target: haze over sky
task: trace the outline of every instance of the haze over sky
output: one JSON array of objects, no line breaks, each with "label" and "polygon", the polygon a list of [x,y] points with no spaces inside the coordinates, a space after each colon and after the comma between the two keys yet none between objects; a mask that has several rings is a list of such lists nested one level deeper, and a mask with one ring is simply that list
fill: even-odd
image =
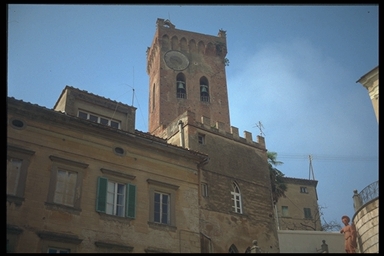
[{"label": "haze over sky", "polygon": [[314,177],[317,181],[318,204],[323,208],[323,219],[328,222],[335,221],[341,225],[341,215],[353,216],[353,189],[360,191],[378,179],[378,123],[367,91],[357,80],[378,65],[378,5],[246,5],[202,5],[40,5],[10,4],[8,8],[8,47],[7,94],[11,97],[52,109],[65,86],[69,85],[79,89],[136,107],[136,130],[148,132],[148,112],[149,78],[146,72],[146,49],[151,45],[155,31],[157,18],[168,19],[179,29],[216,36],[221,28],[227,32],[227,42],[229,65],[226,69],[231,125],[239,128],[240,136],[245,131],[252,132],[255,141],[260,131],[256,125],[261,121],[267,149],[277,153],[277,159],[284,163],[277,168],[288,177],[308,179],[310,172],[309,155],[311,155]]}]

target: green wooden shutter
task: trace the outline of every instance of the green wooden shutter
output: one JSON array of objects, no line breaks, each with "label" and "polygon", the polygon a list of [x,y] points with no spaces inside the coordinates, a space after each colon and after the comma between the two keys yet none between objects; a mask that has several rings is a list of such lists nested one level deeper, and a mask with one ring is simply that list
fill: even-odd
[{"label": "green wooden shutter", "polygon": [[102,177],[98,177],[97,190],[96,207],[96,211],[105,213],[106,212],[107,194],[107,188],[108,182],[107,178]]},{"label": "green wooden shutter", "polygon": [[136,186],[131,184],[127,184],[127,192],[126,199],[127,197],[126,208],[126,217],[135,218],[135,214],[136,198]]}]

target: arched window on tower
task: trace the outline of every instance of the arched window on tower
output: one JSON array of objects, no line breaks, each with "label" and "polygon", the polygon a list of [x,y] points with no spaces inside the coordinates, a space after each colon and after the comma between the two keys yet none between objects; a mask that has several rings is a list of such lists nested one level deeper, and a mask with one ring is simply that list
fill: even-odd
[{"label": "arched window on tower", "polygon": [[186,88],[186,83],[184,74],[180,73],[179,73],[176,78],[176,94],[177,98],[187,99]]},{"label": "arched window on tower", "polygon": [[242,210],[241,193],[238,184],[235,182],[233,182],[232,186],[232,190],[231,192],[233,204],[232,207],[234,210],[234,212],[242,214]]},{"label": "arched window on tower", "polygon": [[228,252],[231,253],[238,253],[238,251],[237,247],[233,244],[232,244],[229,249]]},{"label": "arched window on tower", "polygon": [[200,77],[200,100],[204,102],[208,102],[210,101],[209,92],[209,88],[208,81],[206,77],[202,77],[201,79]]}]

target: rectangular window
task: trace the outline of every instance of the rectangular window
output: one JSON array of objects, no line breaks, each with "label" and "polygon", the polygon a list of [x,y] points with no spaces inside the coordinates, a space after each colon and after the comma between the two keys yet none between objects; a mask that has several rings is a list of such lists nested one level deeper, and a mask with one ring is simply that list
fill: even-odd
[{"label": "rectangular window", "polygon": [[308,193],[307,187],[300,187],[300,192],[303,193]]},{"label": "rectangular window", "polygon": [[170,195],[168,194],[163,193],[159,192],[155,192],[154,195],[154,222],[159,223],[165,224],[169,224],[170,222]]},{"label": "rectangular window", "polygon": [[49,247],[47,253],[70,253],[70,250],[68,249],[50,248]]},{"label": "rectangular window", "polygon": [[289,206],[282,206],[282,216],[285,217],[289,216],[288,207]]},{"label": "rectangular window", "polygon": [[126,185],[124,184],[108,181],[107,192],[107,208],[106,213],[112,215],[123,217],[125,216],[125,203]]},{"label": "rectangular window", "polygon": [[156,180],[147,179],[149,186],[149,224],[153,223],[162,224],[170,226],[176,226],[176,194],[179,187],[178,185],[171,184]]},{"label": "rectangular window", "polygon": [[304,217],[307,219],[311,219],[312,217],[311,213],[311,209],[309,208],[304,208]]},{"label": "rectangular window", "polygon": [[78,117],[84,119],[89,120],[93,122],[99,123],[105,125],[110,126],[114,128],[119,129],[120,127],[120,122],[116,120],[111,120],[110,118],[99,116],[95,114],[87,113],[89,112],[79,110],[78,113]]},{"label": "rectangular window", "polygon": [[23,229],[18,227],[19,226],[8,225],[7,223],[6,240],[7,240],[6,247],[6,252],[9,253],[14,253],[16,250],[17,246],[19,242],[19,236],[23,231]]},{"label": "rectangular window", "polygon": [[94,122],[98,122],[98,117],[94,115],[90,114],[89,116],[89,120]]},{"label": "rectangular window", "polygon": [[27,175],[27,170],[31,161],[32,157],[36,152],[30,150],[11,145],[7,145],[7,162],[6,185],[7,201],[12,202],[18,205],[22,204],[24,196],[25,187]]},{"label": "rectangular window", "polygon": [[57,207],[64,206],[59,210],[68,210],[67,206],[75,209],[69,209],[72,210],[80,210],[80,202],[82,187],[83,174],[83,170],[87,168],[88,164],[55,156],[53,155],[48,156],[52,162],[50,181],[48,193],[47,198],[47,206],[50,207],[52,203]]},{"label": "rectangular window", "polygon": [[111,121],[110,124],[111,127],[118,129],[119,127],[119,122],[113,121]]},{"label": "rectangular window", "polygon": [[201,188],[202,196],[204,197],[208,197],[208,184],[204,183],[201,183]]},{"label": "rectangular window", "polygon": [[84,112],[80,111],[79,110],[78,117],[79,117],[83,119],[88,119],[88,114]]},{"label": "rectangular window", "polygon": [[7,157],[7,194],[14,195],[16,195],[19,182],[20,173],[23,160],[21,159],[11,157]]},{"label": "rectangular window", "polygon": [[135,218],[136,196],[136,186],[132,184],[125,184],[117,182],[111,181],[104,177],[98,177],[98,184],[96,208],[96,211],[116,216],[123,217]]},{"label": "rectangular window", "polygon": [[108,119],[107,119],[100,117],[100,123],[104,125],[108,125]]},{"label": "rectangular window", "polygon": [[77,172],[68,171],[68,170],[59,169],[57,172],[56,183],[55,192],[53,200],[54,203],[61,204],[74,207],[76,189],[77,179]]},{"label": "rectangular window", "polygon": [[198,143],[201,144],[205,144],[205,135],[201,134],[198,134]]}]

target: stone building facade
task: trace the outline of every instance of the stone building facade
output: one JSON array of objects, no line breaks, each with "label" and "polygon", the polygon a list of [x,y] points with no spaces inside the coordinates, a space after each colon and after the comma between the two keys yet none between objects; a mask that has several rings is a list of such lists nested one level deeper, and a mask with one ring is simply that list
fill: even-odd
[{"label": "stone building facade", "polygon": [[177,29],[169,20],[158,19],[156,32],[151,46],[147,51],[147,70],[149,77],[149,132],[165,139],[170,143],[210,155],[209,162],[200,169],[199,181],[200,185],[200,226],[202,246],[202,252],[246,252],[256,238],[260,247],[266,252],[279,252],[276,223],[274,216],[266,149],[264,138],[260,136],[254,141],[250,132],[244,131],[244,137],[239,136],[238,128],[231,126],[230,122],[226,76],[225,72],[227,48],[225,31],[219,29],[218,36],[207,35]]},{"label": "stone building facade", "polygon": [[378,66],[373,69],[361,77],[357,82],[363,85],[367,90],[372,103],[373,109],[375,113],[378,123],[379,121],[379,66]]},{"label": "stone building facade", "polygon": [[344,243],[345,245],[344,235],[337,231],[333,232],[316,231],[302,230],[279,230],[278,233],[279,237],[280,253],[341,253],[345,253]]},{"label": "stone building facade", "polygon": [[[360,192],[354,191],[353,197],[355,213],[352,219],[353,223],[355,223],[358,235],[358,246],[361,253],[379,253],[379,240],[378,236],[379,218],[379,182],[377,181],[369,185]],[[363,85],[367,90],[372,103],[373,109],[377,119],[378,124],[379,122],[379,65],[362,76],[357,82]]]},{"label": "stone building facade", "polygon": [[[265,139],[258,135],[254,141],[252,133],[245,130],[242,137],[237,127],[231,125],[230,120],[225,68],[227,48],[225,31],[219,30],[218,36],[206,35],[177,29],[169,20],[158,19],[156,30],[152,44],[147,50],[147,70],[149,77],[149,133],[135,130],[135,108],[70,86],[65,87],[52,110],[12,98],[7,99],[7,252],[171,252],[207,252],[218,253],[251,251],[252,241],[257,241],[261,252],[276,253],[280,251],[275,213],[272,198]],[[292,185],[293,197],[306,197],[308,204],[300,207],[312,207],[317,201],[316,189],[317,181],[303,181],[299,179],[287,178]],[[296,191],[299,185],[307,187],[308,195]]]},{"label": "stone building facade", "polygon": [[297,230],[320,231],[322,230],[321,225],[321,218],[318,206],[318,200],[316,187],[317,187],[318,180],[300,179],[298,178],[284,177],[284,181],[287,186],[286,196],[279,199],[276,205],[276,212],[279,230]]},{"label": "stone building facade", "polygon": [[353,197],[355,213],[352,220],[356,227],[357,233],[357,240],[358,248],[359,252],[364,253],[379,253],[379,182],[377,181],[369,185],[359,192],[355,189]]},{"label": "stone building facade", "polygon": [[147,72],[149,76],[149,127],[148,131],[153,134],[160,134],[164,128],[178,116],[188,110],[195,113],[197,118],[203,116],[207,117],[214,123],[219,122],[222,127],[226,132],[230,132],[230,123],[228,98],[225,68],[225,57],[227,52],[226,45],[226,36],[225,31],[220,30],[218,36],[207,35],[176,29],[174,25],[168,20],[158,19],[156,25],[156,30],[152,44],[147,50]]},{"label": "stone building facade", "polygon": [[[67,86],[56,104],[56,111],[11,98],[7,99],[8,114],[7,121],[7,252],[80,252],[84,253],[111,252],[200,252],[199,211],[198,193],[199,189],[198,168],[206,163],[207,155],[180,147],[171,145],[164,140],[146,133],[133,130],[135,108],[119,103],[116,115],[112,119],[109,112],[116,109],[116,102]],[[118,125],[116,129],[111,121],[116,121]],[[104,123],[102,116],[110,122]]]}]

